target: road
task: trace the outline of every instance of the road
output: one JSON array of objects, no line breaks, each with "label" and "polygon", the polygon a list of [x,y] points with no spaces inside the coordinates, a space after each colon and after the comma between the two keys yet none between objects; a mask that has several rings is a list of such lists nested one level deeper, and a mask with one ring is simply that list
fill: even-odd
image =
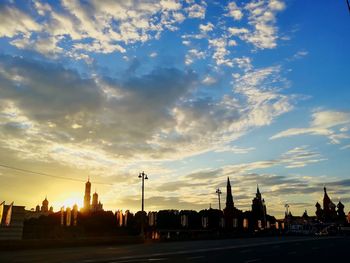
[{"label": "road", "polygon": [[262,238],[254,238],[198,241],[154,243],[149,243],[136,245],[120,246],[104,246],[84,247],[28,250],[14,251],[0,251],[0,263],[15,262],[50,262],[54,263],[61,262],[76,263],[80,262],[85,263],[108,263],[165,262],[242,262],[246,263],[259,262],[322,262],[335,263],[334,260],[345,262],[350,262],[350,237],[266,237]]}]

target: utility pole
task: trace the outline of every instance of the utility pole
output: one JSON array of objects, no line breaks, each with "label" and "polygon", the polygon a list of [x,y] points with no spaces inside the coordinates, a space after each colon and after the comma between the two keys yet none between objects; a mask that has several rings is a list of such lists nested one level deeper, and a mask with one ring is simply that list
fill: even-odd
[{"label": "utility pole", "polygon": [[142,202],[141,209],[142,214],[141,217],[141,236],[144,236],[144,182],[145,178],[146,180],[148,179],[147,175],[143,172],[139,174],[138,178],[140,178],[142,182],[142,195],[141,202],[142,200],[141,204]]},{"label": "utility pole", "polygon": [[221,209],[221,205],[220,196],[222,193],[220,189],[218,188],[217,187],[216,192],[218,196],[219,208],[220,211]]}]

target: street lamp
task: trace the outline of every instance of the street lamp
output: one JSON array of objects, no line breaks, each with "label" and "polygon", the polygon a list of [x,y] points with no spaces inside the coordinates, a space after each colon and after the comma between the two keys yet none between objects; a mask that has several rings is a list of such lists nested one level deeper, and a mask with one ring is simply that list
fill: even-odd
[{"label": "street lamp", "polygon": [[216,189],[216,192],[218,196],[219,206],[219,210],[221,210],[221,207],[220,196],[222,193],[220,189],[218,189],[220,188]]},{"label": "street lamp", "polygon": [[142,212],[144,212],[144,182],[145,178],[146,180],[148,179],[147,175],[143,172],[141,173],[140,173],[138,177],[142,179]]},{"label": "street lamp", "polygon": [[139,177],[142,181],[142,207],[141,212],[142,210],[141,221],[142,219],[141,224],[141,234],[143,237],[144,233],[144,182],[145,178],[146,180],[148,179],[147,175],[143,172],[141,173],[139,173],[138,179]]}]

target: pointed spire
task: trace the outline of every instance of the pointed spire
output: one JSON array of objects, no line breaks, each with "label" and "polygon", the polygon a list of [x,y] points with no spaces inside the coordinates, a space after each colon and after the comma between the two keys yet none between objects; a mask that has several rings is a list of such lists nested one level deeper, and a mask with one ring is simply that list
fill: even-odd
[{"label": "pointed spire", "polygon": [[226,208],[228,208],[232,210],[234,206],[234,204],[232,194],[231,186],[230,181],[228,176],[227,180],[226,195]]},{"label": "pointed spire", "polygon": [[260,194],[259,185],[257,183],[257,194]]}]

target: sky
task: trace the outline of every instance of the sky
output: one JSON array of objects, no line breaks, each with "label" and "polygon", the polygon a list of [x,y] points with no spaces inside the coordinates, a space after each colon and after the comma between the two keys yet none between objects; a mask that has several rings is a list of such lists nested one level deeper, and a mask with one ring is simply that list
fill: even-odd
[{"label": "sky", "polygon": [[0,2],[0,165],[42,173],[38,174],[0,167],[0,200],[31,208],[42,202],[46,195],[54,210],[77,203],[80,207],[83,202],[84,182],[89,178],[105,209],[139,211],[141,205],[140,196],[141,184],[138,174],[143,171],[150,177],[145,183],[145,210],[176,209],[197,209],[218,208],[217,187],[223,191],[221,198],[225,203],[227,176],[231,181],[234,203],[238,209],[249,210],[258,184],[266,203],[268,214],[282,217],[287,203],[293,215],[301,215],[305,209],[314,216],[316,201],[322,202],[324,184],[333,202],[343,201],[346,212],[350,210],[350,92],[349,69],[350,16],[345,1],[247,0],[243,1],[187,0],[128,0],[118,1],[106,0],[18,1],[6,0]]}]

